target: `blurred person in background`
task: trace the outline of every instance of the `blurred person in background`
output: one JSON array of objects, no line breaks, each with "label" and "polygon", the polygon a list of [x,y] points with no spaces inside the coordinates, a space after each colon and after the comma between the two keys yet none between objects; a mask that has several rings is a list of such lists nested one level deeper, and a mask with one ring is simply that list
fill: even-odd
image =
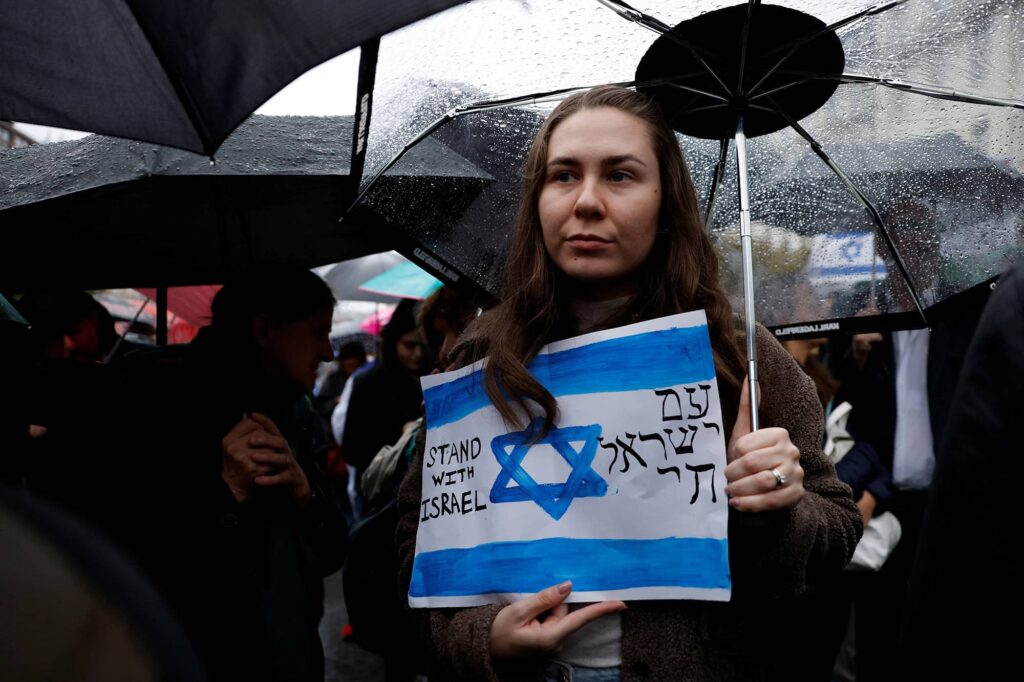
[{"label": "blurred person in background", "polygon": [[328,337],[335,298],[322,280],[303,268],[264,264],[225,284],[212,303],[213,320],[190,344],[140,350],[115,363],[110,394],[99,414],[81,480],[81,508],[139,561],[177,613],[215,680],[323,680],[325,664],[317,627],[324,607],[322,577],[336,571],[343,563],[348,529],[313,456],[312,432],[317,419],[309,401],[319,363],[333,358]]},{"label": "blurred person in background", "polygon": [[98,404],[104,391],[109,368],[104,362],[118,340],[112,318],[103,306],[82,290],[30,291],[16,301],[17,310],[31,325],[28,344],[21,357],[22,393],[19,399],[28,413],[30,439],[25,447],[21,470],[22,482],[36,492],[67,505],[76,491],[79,467],[83,466],[80,435],[89,429],[91,422],[90,409]]},{"label": "blurred person in background", "polygon": [[[384,657],[388,682],[408,682],[427,670],[428,643],[420,639],[406,611],[404,596],[397,589],[399,564],[395,539],[397,524],[397,489],[412,461],[416,440],[422,434],[422,418],[417,418],[395,443],[381,448],[362,475],[361,485],[366,501],[365,516],[352,530],[348,557],[344,569],[345,601],[354,639],[359,645]],[[447,352],[453,348],[458,337],[476,314],[476,305],[445,286],[423,301],[418,312],[418,325],[432,356],[439,357],[439,367],[434,371],[443,371],[447,365]]]},{"label": "blurred person in background", "polygon": [[[351,387],[347,405],[343,396],[332,420],[332,427],[341,449],[341,455],[349,467],[349,475],[358,477],[382,447],[393,444],[420,415],[422,396],[419,380],[426,367],[422,336],[416,324],[415,313],[416,301],[407,298],[399,303],[381,334],[379,359],[370,368],[356,373],[349,383]],[[360,504],[357,484],[357,494],[353,507],[358,519]]]},{"label": "blurred person in background", "polygon": [[427,345],[433,350],[438,359],[438,371],[445,371],[450,361],[449,354],[454,347],[460,334],[476,316],[478,309],[473,302],[449,287],[443,287],[422,303],[419,315],[419,325]]},{"label": "blurred person in background", "polygon": [[794,662],[793,679],[819,680],[836,679],[874,679],[858,671],[864,663],[874,661],[877,636],[871,629],[877,617],[872,611],[879,588],[877,572],[900,539],[899,523],[886,509],[892,494],[891,476],[873,447],[862,439],[855,439],[846,430],[846,424],[853,411],[850,403],[837,404],[834,398],[841,386],[820,357],[827,338],[784,340],[783,345],[813,382],[826,417],[825,453],[835,465],[837,477],[851,487],[853,497],[863,517],[865,532],[850,563],[842,574],[815,586],[792,600],[791,608],[785,610],[788,628],[810,644],[799,661]]},{"label": "blurred person in background", "polygon": [[[981,315],[981,303],[931,322],[930,328],[854,335],[847,353],[841,358],[835,373],[842,386],[835,400],[855,406],[848,422],[850,433],[873,446],[886,470],[891,473],[894,489],[888,508],[898,519],[902,531],[901,540],[878,573],[877,587],[863,598],[877,600],[862,611],[875,621],[864,629],[874,641],[859,649],[857,666],[865,679],[886,679],[896,671],[901,654],[898,644],[901,619],[911,565],[915,553],[936,461],[946,430],[947,417],[966,353]],[[941,247],[934,233],[934,210],[917,200],[908,199],[882,212],[896,248],[901,254],[925,306],[941,292]],[[887,250],[879,253],[887,263],[890,287],[880,292],[865,313],[915,310],[912,298]]]},{"label": "blurred person in background", "polygon": [[[349,523],[355,520],[349,488],[354,494],[355,486],[349,475],[348,467],[341,453],[339,443],[333,432],[331,419],[337,410],[340,419],[347,410],[347,406],[351,391],[346,389],[352,376],[367,365],[367,355],[362,343],[358,341],[352,341],[343,345],[315,386],[313,404],[319,418],[316,440],[323,454],[318,460],[322,465],[328,481]],[[345,399],[345,407],[339,408],[343,395]]]},{"label": "blurred person in background", "polygon": [[1019,547],[1021,534],[1017,521],[1017,477],[1012,473],[1020,447],[1017,432],[1024,404],[1024,262],[1020,260],[1000,280],[983,313],[966,356],[961,378],[950,408],[947,437],[939,449],[929,501],[910,581],[902,636],[908,665],[901,678],[994,680],[1012,677],[1019,665],[1018,630],[1011,624],[1024,602],[1015,547]]},{"label": "blurred person in background", "polygon": [[334,359],[330,364],[326,372],[320,380],[314,390],[314,407],[324,421],[326,428],[330,433],[330,421],[334,410],[337,406],[345,386],[351,376],[367,363],[367,352],[360,341],[351,341],[342,345]]},{"label": "blurred person in background", "polygon": [[65,290],[54,292],[30,292],[21,297],[17,303],[18,308],[32,326],[33,334],[42,357],[50,360],[63,359],[79,362],[101,362],[114,346],[118,337],[111,314],[86,292]]}]

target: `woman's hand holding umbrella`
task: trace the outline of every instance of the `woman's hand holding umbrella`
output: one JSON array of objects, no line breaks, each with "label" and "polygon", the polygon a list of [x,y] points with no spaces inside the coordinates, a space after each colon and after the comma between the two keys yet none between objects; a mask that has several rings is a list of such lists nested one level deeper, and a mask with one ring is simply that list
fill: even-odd
[{"label": "woman's hand holding umbrella", "polygon": [[803,479],[804,472],[800,464],[800,451],[791,441],[787,430],[783,428],[765,428],[751,432],[748,383],[744,378],[738,413],[727,450],[728,464],[724,472],[728,483],[726,491],[730,498],[729,505],[740,511],[757,512],[788,508],[796,505],[804,495]]}]

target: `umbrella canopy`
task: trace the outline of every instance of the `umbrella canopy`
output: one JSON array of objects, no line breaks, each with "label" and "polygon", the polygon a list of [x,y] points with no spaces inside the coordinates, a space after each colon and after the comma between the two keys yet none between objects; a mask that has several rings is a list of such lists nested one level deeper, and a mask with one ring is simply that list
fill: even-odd
[{"label": "umbrella canopy", "polygon": [[424,300],[442,286],[441,282],[411,262],[406,261],[398,264],[386,271],[368,280],[361,285],[360,289],[370,293],[381,294],[396,299],[408,299]]},{"label": "umbrella canopy", "polygon": [[[929,322],[961,306],[979,305],[993,281],[1024,250],[1024,177],[1010,158],[987,155],[983,147],[952,131],[928,136],[911,136],[896,140],[844,141],[829,145],[828,154],[869,201],[891,234],[893,246],[898,249]],[[755,243],[759,229],[754,226],[756,309],[779,337],[818,335],[823,331],[917,327],[925,324],[875,219],[809,147],[785,147],[760,137],[751,142],[750,166],[760,169],[751,203],[754,215],[766,225],[781,226],[805,237],[800,252],[787,253]],[[741,274],[738,247],[718,241],[727,265],[724,271],[735,291]],[[738,221],[735,204],[724,200],[716,204],[715,232],[721,234]],[[723,182],[723,198],[737,190],[734,177]]]},{"label": "umbrella canopy", "polygon": [[91,0],[6,1],[0,9],[0,118],[126,137],[211,154],[240,123],[274,93],[311,67],[365,42],[465,0],[236,0],[216,2],[155,2]]},{"label": "umbrella canopy", "polygon": [[329,284],[337,299],[341,301],[365,301],[377,303],[392,303],[393,299],[389,296],[362,290],[359,286],[367,280],[407,260],[395,251],[389,251],[352,259],[333,265],[322,275],[325,281]]},{"label": "umbrella canopy", "polygon": [[[222,287],[218,285],[210,286],[170,287],[167,291],[167,309],[173,315],[186,321],[194,327],[198,328],[209,325],[212,320],[212,302],[217,293]],[[142,288],[137,291],[150,300],[155,300],[157,296],[157,290],[149,288]]]},{"label": "umbrella canopy", "polygon": [[[509,229],[519,194],[518,170],[540,121],[566,94],[604,83],[629,84],[650,94],[668,114],[692,170],[713,237],[722,243],[726,271],[740,309],[743,272],[750,269],[746,316],[779,331],[801,329],[808,334],[872,328],[923,326],[950,299],[985,286],[1024,250],[1022,195],[1024,80],[1024,17],[1014,1],[889,0],[792,0],[776,4],[650,0],[632,5],[616,0],[573,3],[482,0],[452,10],[382,39],[377,79],[377,115],[371,125],[363,203],[385,212],[417,246],[409,255],[457,287],[468,279],[495,294]],[[438,199],[426,203],[383,189],[395,161],[431,139],[445,141],[496,179],[460,212]],[[871,233],[875,279],[850,287],[843,274],[828,275],[811,236]],[[758,222],[810,238],[800,247],[781,252],[776,239],[747,240],[755,248],[752,267],[744,267],[743,250],[721,242],[731,232],[756,231]],[[742,224],[736,202],[741,176],[750,197],[749,223]],[[749,174],[732,172],[740,146]],[[504,163],[505,173],[486,165]],[[430,195],[424,186],[411,196]]]},{"label": "umbrella canopy", "polygon": [[[310,267],[384,250],[387,225],[369,210],[356,211],[339,225],[349,187],[349,140],[352,124],[351,117],[253,117],[225,142],[215,163],[201,155],[144,143],[94,136],[75,141],[5,151],[0,156],[0,288],[13,291],[60,286],[94,289],[196,285],[217,283],[259,261],[282,260]],[[488,175],[433,139],[405,158],[388,181],[402,185],[415,176],[433,188],[470,198],[490,181]]]},{"label": "umbrella canopy", "polygon": [[[157,334],[161,314],[157,303],[158,295],[157,289],[136,289],[105,290],[92,293],[93,297],[106,308],[115,321],[118,332],[123,336],[130,334],[129,340],[150,343]],[[167,311],[166,340],[170,343],[187,343],[193,339],[201,328],[212,322],[211,307],[212,300],[221,287],[216,286],[170,287],[166,289]]]},{"label": "umbrella canopy", "polygon": [[389,304],[391,305],[382,306],[360,323],[359,327],[362,331],[375,336],[379,336],[382,330],[390,320],[398,304]]},{"label": "umbrella canopy", "polygon": [[[1024,190],[1024,176],[1014,168],[1014,159],[990,157],[956,133],[947,132],[928,137],[912,137],[891,141],[872,140],[838,143],[830,147],[830,155],[841,163],[843,170],[880,206],[891,206],[912,196],[932,205],[955,202],[978,213],[977,220],[983,220],[983,214],[1015,209],[1014,198]],[[750,161],[757,166],[774,169],[777,173],[760,181],[762,191],[753,200],[762,206],[762,213],[770,219],[790,226],[804,233],[820,233],[834,226],[851,229],[864,224],[864,211],[844,201],[846,194],[832,196],[834,175],[828,167],[820,163],[811,149],[783,150],[777,148],[764,150],[771,156],[764,158],[752,156]]]}]

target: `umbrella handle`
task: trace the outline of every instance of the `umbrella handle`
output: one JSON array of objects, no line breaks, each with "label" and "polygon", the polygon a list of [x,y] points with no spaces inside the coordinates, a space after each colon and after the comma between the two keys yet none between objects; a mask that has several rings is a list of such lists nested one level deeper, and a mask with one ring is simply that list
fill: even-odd
[{"label": "umbrella handle", "polygon": [[757,360],[756,325],[754,305],[751,223],[750,212],[746,141],[742,114],[737,119],[735,138],[737,153],[738,180],[743,274],[744,310],[746,340],[747,362],[747,380],[749,384],[750,423],[752,432],[759,429],[758,402],[757,386],[758,382]]}]

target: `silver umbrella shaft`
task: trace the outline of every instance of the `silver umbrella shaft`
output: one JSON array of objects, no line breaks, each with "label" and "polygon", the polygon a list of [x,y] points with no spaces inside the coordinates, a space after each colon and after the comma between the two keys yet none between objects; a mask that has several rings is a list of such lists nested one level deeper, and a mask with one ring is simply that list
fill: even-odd
[{"label": "silver umbrella shaft", "polygon": [[740,221],[743,273],[744,310],[747,359],[747,378],[749,391],[750,423],[752,430],[759,430],[758,405],[758,395],[757,352],[754,301],[751,225],[746,142],[742,115],[737,122],[735,137],[737,152]]}]

